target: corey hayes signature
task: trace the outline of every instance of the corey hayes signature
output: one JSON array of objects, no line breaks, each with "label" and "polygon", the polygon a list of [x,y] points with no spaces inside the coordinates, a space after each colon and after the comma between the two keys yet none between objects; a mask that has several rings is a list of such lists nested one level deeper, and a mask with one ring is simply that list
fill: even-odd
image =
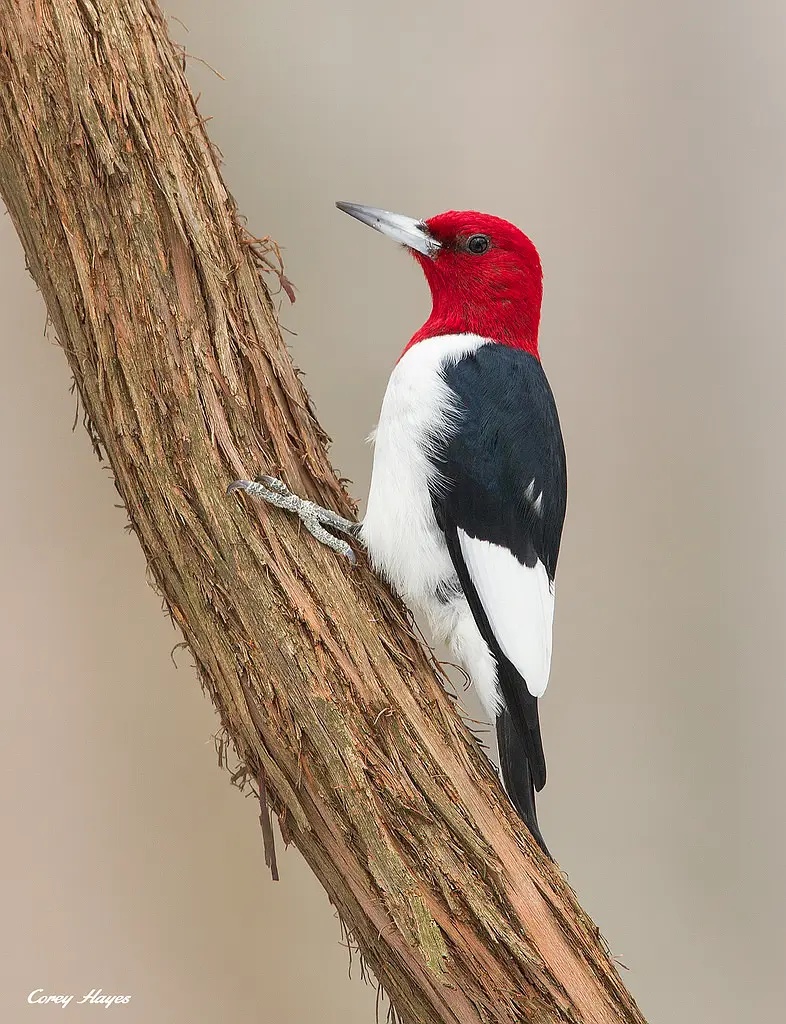
[{"label": "corey hayes signature", "polygon": [[[130,1003],[131,995],[105,995],[100,987],[90,991],[77,1000],[77,1005],[86,1003],[108,1007],[112,1005],[121,1005]],[[74,994],[47,994],[44,989],[40,988],[30,992],[27,998],[27,1003],[33,1005],[54,1005],[65,1009],[74,999]]]}]

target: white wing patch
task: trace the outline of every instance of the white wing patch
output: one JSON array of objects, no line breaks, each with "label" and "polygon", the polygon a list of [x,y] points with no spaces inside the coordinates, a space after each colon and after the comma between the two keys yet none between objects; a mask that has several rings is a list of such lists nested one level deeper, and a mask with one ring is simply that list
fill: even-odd
[{"label": "white wing patch", "polygon": [[487,541],[470,537],[459,528],[458,537],[461,551],[471,579],[500,648],[526,681],[528,691],[535,697],[541,697],[547,686],[550,670],[554,605],[554,593],[543,564],[539,561],[531,569],[522,564],[505,548]]}]

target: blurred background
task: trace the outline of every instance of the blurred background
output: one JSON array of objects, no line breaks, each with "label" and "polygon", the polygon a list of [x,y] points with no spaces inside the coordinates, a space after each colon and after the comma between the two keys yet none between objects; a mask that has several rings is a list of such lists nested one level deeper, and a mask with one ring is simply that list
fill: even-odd
[{"label": "blurred background", "polygon": [[[528,232],[541,250],[546,275],[541,350],[559,405],[569,457],[570,499],[559,577],[553,672],[542,714],[550,781],[539,802],[542,830],[587,910],[599,924],[651,1024],[723,1024],[779,1018],[786,995],[784,771],[786,570],[784,466],[786,87],[786,8],[779,2],[534,3],[527,0],[363,2],[171,0],[172,32],[198,60],[189,60],[189,75],[225,160],[224,175],[253,232],[278,239],[299,298],[280,315],[332,446],[334,464],[364,498],[372,459],[364,438],[375,422],[387,375],[405,341],[428,314],[427,291],[413,262],[389,242],[334,210],[339,198],[424,217],[451,208],[474,208],[505,216]],[[211,737],[218,724],[191,667],[152,589],[106,469],[97,464],[76,414],[65,360],[55,343],[8,217],[0,221],[0,332],[4,499],[0,505],[3,746],[0,787],[3,942],[0,1018],[15,1023],[45,1012],[25,1004],[28,992],[131,994],[131,1003],[110,1012],[143,1024],[212,1020],[371,1024],[376,993],[352,972],[333,910],[295,851],[280,852],[281,883],[265,870],[256,812],[218,767]],[[89,1015],[90,1007],[70,1005],[71,1019]]]}]

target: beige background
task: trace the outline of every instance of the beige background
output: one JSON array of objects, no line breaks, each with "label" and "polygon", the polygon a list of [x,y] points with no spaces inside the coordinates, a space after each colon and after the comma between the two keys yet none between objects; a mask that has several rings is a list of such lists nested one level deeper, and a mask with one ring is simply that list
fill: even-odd
[{"label": "beige background", "polygon": [[[543,830],[582,899],[629,970],[624,975],[653,1024],[718,1024],[781,1019],[784,996],[784,744],[785,494],[782,452],[786,336],[784,203],[786,10],[782,3],[451,2],[172,1],[174,34],[227,77],[223,83],[196,61],[189,72],[226,160],[225,175],[253,230],[279,239],[300,299],[282,315],[341,470],[364,496],[371,464],[364,437],[373,424],[390,364],[427,311],[426,292],[415,266],[393,246],[332,209],[335,198],[366,202],[419,216],[469,206],[508,216],[533,235],[547,268],[542,353],[558,399],[569,453],[570,505],[560,570],[554,670],[543,713],[550,782],[540,801]],[[168,654],[179,638],[161,612],[106,471],[97,465],[81,427],[71,433],[75,404],[63,356],[44,332],[45,314],[7,217],[0,224],[2,544],[2,942],[0,1020],[46,1020],[61,1010],[25,1005],[28,991],[128,993],[132,1003],[103,1012],[130,1022],[372,1022],[375,991],[347,978],[347,956],[332,909],[294,851],[281,857],[282,883],[273,885],[264,867],[255,811],[218,770],[210,737],[217,723],[198,687],[186,653]],[[90,1019],[99,1009],[70,1005],[67,1019]]]}]

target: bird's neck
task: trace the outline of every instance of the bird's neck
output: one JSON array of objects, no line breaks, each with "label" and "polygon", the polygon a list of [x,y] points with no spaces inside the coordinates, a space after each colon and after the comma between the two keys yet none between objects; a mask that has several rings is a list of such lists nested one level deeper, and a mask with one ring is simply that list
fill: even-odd
[{"label": "bird's neck", "polygon": [[460,275],[445,275],[438,261],[420,258],[419,262],[423,269],[432,295],[432,311],[426,322],[413,336],[405,350],[427,338],[448,335],[472,334],[522,350],[538,358],[538,336],[542,296],[542,273],[522,274],[518,268],[505,268],[472,278]]},{"label": "bird's neck", "polygon": [[437,336],[471,334],[522,350],[538,358],[538,333],[540,314],[539,308],[535,311],[525,305],[506,300],[499,300],[493,303],[480,305],[469,300],[463,301],[443,301],[435,294],[431,314],[424,324],[411,338],[404,351],[421,341]]}]

